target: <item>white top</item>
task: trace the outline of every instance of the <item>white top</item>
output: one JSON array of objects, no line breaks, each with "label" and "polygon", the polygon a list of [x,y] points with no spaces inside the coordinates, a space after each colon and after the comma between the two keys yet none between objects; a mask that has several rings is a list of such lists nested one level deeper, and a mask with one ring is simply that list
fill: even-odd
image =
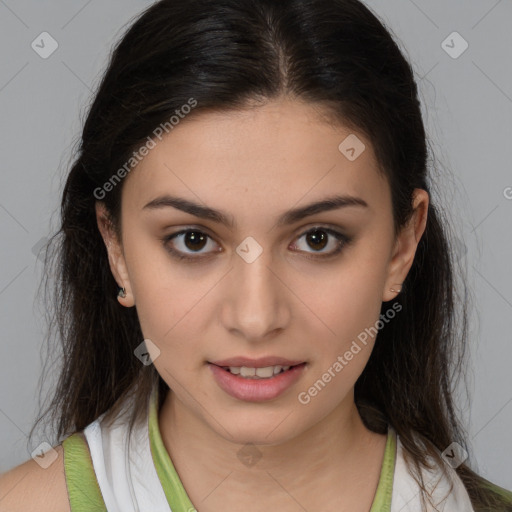
[{"label": "white top", "polygon": [[172,512],[157,474],[153,460],[149,442],[149,430],[146,422],[142,428],[134,427],[128,453],[127,447],[128,429],[126,422],[114,424],[108,428],[100,423],[103,415],[84,429],[84,434],[88,443],[95,473],[108,512]]},{"label": "white top", "polygon": [[[108,512],[172,512],[167,500],[155,467],[150,445],[148,422],[134,428],[128,452],[127,447],[128,426],[126,421],[116,421],[108,427],[102,421],[103,415],[83,430],[88,443],[95,473]],[[450,493],[450,484],[439,467],[432,471],[423,470],[423,476],[426,488],[430,491],[437,510],[427,503],[427,512],[474,512],[467,491],[454,469],[446,463],[447,469],[453,480],[453,488]],[[403,446],[398,435],[392,494],[391,512],[418,512],[422,511],[419,486],[407,469],[403,454]]]}]

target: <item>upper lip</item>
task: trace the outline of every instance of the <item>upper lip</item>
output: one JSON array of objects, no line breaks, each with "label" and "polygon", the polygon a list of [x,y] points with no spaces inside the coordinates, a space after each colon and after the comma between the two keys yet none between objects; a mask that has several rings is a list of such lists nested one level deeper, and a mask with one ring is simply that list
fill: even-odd
[{"label": "upper lip", "polygon": [[223,367],[239,367],[260,368],[279,365],[284,366],[293,366],[305,362],[301,360],[289,360],[281,357],[271,356],[254,359],[240,356],[222,360],[212,361],[209,363]]}]

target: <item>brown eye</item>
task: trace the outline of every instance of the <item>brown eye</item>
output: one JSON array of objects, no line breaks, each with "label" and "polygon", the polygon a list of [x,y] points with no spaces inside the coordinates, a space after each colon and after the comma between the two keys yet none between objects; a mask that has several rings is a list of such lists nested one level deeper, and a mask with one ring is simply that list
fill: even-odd
[{"label": "brown eye", "polygon": [[328,236],[325,231],[320,230],[316,230],[308,233],[306,236],[307,243],[316,250],[321,250],[327,245],[328,241]]},{"label": "brown eye", "polygon": [[[164,246],[171,255],[179,260],[185,259],[192,260],[199,260],[208,254],[206,253],[218,252],[218,250],[203,251],[208,245],[211,240],[214,248],[216,245],[208,234],[196,229],[186,229],[163,238]],[[199,256],[192,256],[195,252]]]},{"label": "brown eye", "polygon": [[[298,248],[300,252],[310,253],[312,258],[326,258],[338,254],[351,240],[350,238],[338,232],[331,229],[319,227],[315,227],[300,236],[297,240],[306,239],[304,244],[295,243],[293,248]],[[331,250],[324,251],[325,248],[330,246]],[[312,251],[307,249],[313,249]]]},{"label": "brown eye", "polygon": [[184,234],[183,242],[187,248],[193,250],[193,251],[200,250],[204,247],[207,239],[207,235],[198,231],[189,231]]}]

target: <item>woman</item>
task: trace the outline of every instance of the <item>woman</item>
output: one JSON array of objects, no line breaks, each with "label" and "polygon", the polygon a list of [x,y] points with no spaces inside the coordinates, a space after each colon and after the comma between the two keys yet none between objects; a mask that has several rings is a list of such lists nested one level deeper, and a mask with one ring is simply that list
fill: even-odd
[{"label": "woman", "polygon": [[[3,500],[13,510],[26,510],[37,500],[38,510],[163,510],[182,511],[280,510],[372,511],[443,510],[447,511],[512,510],[512,494],[475,475],[467,463],[466,444],[450,391],[466,344],[466,322],[455,325],[457,308],[452,255],[440,212],[432,201],[428,182],[426,138],[412,69],[381,22],[358,0],[271,1],[267,0],[162,0],[149,7],[119,42],[85,122],[79,154],[67,179],[62,200],[62,228],[54,238],[58,249],[57,319],[64,345],[62,371],[51,409],[58,421],[57,460],[43,472],[23,464],[2,478],[3,489],[14,488]],[[47,506],[44,488],[52,492]]]}]

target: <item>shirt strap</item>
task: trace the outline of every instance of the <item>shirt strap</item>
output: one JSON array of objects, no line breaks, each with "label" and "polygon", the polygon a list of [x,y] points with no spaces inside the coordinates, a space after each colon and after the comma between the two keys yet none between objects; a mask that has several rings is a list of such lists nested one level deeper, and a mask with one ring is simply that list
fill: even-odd
[{"label": "shirt strap", "polygon": [[494,483],[480,476],[482,486],[496,493],[503,499],[507,502],[507,505],[512,505],[512,492],[506,489],[501,487]]},{"label": "shirt strap", "polygon": [[378,485],[373,503],[370,512],[390,512],[391,510],[392,495],[394,479],[394,475],[397,447],[397,441],[396,432],[392,426],[388,424],[388,434],[382,466]]},{"label": "shirt strap", "polygon": [[75,433],[65,439],[62,443],[64,454],[64,463],[66,482],[70,504],[71,512],[108,512],[104,502],[95,473],[87,443],[80,433]]},{"label": "shirt strap", "polygon": [[148,425],[149,429],[150,446],[154,463],[159,479],[172,512],[188,512],[196,510],[183,486],[178,474],[163,443],[158,423],[158,386],[156,386],[152,394],[150,404]]}]

